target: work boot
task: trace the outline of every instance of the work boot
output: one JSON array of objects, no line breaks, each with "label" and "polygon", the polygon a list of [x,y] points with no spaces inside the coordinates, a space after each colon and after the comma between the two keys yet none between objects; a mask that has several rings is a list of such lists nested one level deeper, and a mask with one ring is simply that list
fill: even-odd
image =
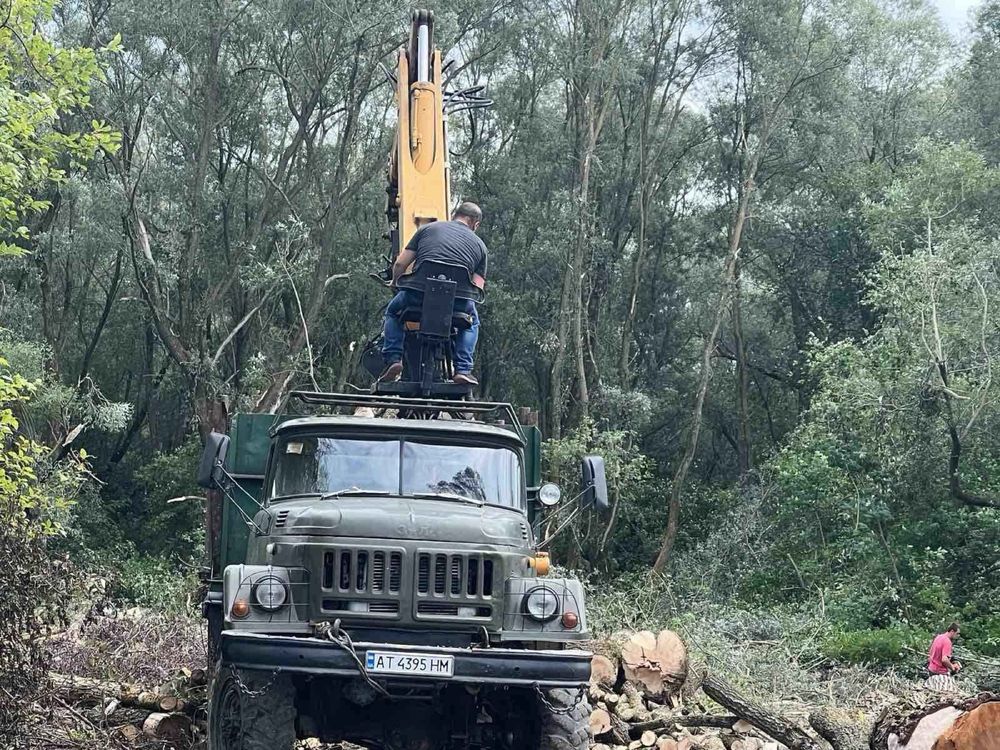
[{"label": "work boot", "polygon": [[474,385],[479,385],[478,380],[473,377],[470,373],[456,373],[453,378],[453,382],[457,384]]},{"label": "work boot", "polygon": [[379,376],[378,381],[381,382],[394,382],[399,380],[403,368],[401,360],[389,364],[383,373]]}]

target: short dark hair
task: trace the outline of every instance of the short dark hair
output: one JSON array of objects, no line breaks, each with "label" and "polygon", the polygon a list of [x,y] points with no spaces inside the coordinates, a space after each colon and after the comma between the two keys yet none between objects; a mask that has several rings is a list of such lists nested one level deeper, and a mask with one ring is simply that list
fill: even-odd
[{"label": "short dark hair", "polygon": [[960,628],[958,623],[957,622],[953,622],[947,627],[947,632],[959,632]]},{"label": "short dark hair", "polygon": [[464,217],[470,219],[474,222],[481,222],[483,215],[481,208],[477,204],[467,201],[459,204],[452,213],[452,218],[456,219],[460,217]]}]

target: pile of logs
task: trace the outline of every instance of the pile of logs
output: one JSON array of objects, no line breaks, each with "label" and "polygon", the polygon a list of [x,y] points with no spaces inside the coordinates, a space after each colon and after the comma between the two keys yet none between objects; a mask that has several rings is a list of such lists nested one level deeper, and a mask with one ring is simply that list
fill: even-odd
[{"label": "pile of logs", "polygon": [[[630,634],[619,640],[620,652],[596,654],[592,660],[590,732],[594,739],[593,750],[636,750],[640,748],[656,748],[660,750],[778,750],[780,744],[800,750],[820,750],[820,745],[802,728],[742,695],[724,680],[698,665],[689,665],[686,646],[678,635],[667,629],[655,634],[646,630]],[[710,712],[699,698],[699,690],[729,713]]]},{"label": "pile of logs", "polygon": [[117,731],[124,740],[132,741],[144,738],[170,744],[175,747],[188,747],[196,739],[198,720],[203,716],[207,675],[203,669],[183,669],[171,680],[152,689],[144,689],[128,683],[117,683],[77,676],[49,673],[49,683],[65,702],[73,704],[75,713],[97,726]]},{"label": "pile of logs", "polygon": [[589,693],[593,708],[589,721],[594,750],[639,750],[646,747],[661,750],[840,750],[1000,750],[1000,694],[982,693],[972,698],[915,692],[888,705],[874,721],[830,708],[805,706],[801,722],[779,714],[744,695],[721,676],[711,673],[704,665],[690,664],[684,642],[673,632],[665,630],[657,634],[647,631],[622,635],[609,648],[593,657]]}]

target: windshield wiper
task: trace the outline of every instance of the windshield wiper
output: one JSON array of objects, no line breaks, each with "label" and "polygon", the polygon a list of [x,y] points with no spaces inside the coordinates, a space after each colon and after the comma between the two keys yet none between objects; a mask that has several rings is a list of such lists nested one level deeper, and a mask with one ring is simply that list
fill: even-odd
[{"label": "windshield wiper", "polygon": [[346,496],[367,495],[376,496],[390,496],[396,493],[388,491],[380,490],[361,489],[354,486],[350,488],[346,488],[332,492],[325,493],[320,496],[320,500],[324,500],[333,499]]},{"label": "windshield wiper", "polygon": [[438,499],[457,500],[481,506],[486,503],[477,499],[453,493],[441,492],[426,492],[424,493],[410,493],[412,497],[424,499]]}]

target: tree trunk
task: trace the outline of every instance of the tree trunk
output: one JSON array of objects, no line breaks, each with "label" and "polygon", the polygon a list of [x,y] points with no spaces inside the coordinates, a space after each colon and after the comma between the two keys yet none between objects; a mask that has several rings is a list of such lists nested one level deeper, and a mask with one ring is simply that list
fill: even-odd
[{"label": "tree trunk", "polygon": [[742,300],[741,275],[741,264],[738,258],[734,267],[734,276],[732,310],[732,320],[736,360],[736,395],[738,420],[737,437],[738,476],[741,486],[747,483],[752,466],[750,435],[749,404],[749,371],[743,329],[741,304]]},{"label": "tree trunk", "polygon": [[696,453],[702,422],[703,410],[711,375],[712,359],[724,315],[729,306],[733,288],[743,229],[746,220],[756,167],[756,159],[742,190],[737,209],[732,220],[727,258],[724,265],[722,282],[711,328],[704,345],[695,402],[692,409],[690,431],[685,451],[674,473],[671,484],[667,526],[659,552],[653,567],[653,572],[659,574],[665,569],[673,549],[678,530],[681,496],[685,480]]}]

